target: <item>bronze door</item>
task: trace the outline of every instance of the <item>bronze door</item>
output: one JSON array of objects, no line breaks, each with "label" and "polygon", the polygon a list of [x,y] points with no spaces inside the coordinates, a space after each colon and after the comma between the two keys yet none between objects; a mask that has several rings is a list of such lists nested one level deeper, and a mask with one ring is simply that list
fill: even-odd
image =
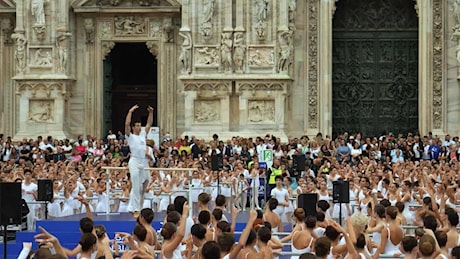
[{"label": "bronze door", "polygon": [[391,131],[395,133],[404,133],[417,131],[418,127],[418,19],[415,12],[413,0],[342,0],[338,2],[333,24],[333,95],[333,131],[334,135],[347,131],[351,133],[361,132],[365,135],[379,135],[384,131]]}]

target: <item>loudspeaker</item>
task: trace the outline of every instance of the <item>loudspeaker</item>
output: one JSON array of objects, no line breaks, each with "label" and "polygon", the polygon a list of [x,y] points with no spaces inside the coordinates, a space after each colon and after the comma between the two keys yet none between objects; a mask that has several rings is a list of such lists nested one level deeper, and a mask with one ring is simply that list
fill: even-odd
[{"label": "loudspeaker", "polygon": [[305,155],[301,154],[297,155],[293,155],[293,166],[296,171],[305,171],[306,167],[306,159]]},{"label": "loudspeaker", "polygon": [[334,181],[333,184],[333,202],[336,203],[348,203],[350,202],[350,198],[349,181],[346,181],[341,180],[337,181]]},{"label": "loudspeaker", "polygon": [[315,216],[316,218],[317,212],[318,193],[306,193],[298,195],[298,203],[297,207],[299,208],[303,208],[305,212],[305,217],[311,216]]},{"label": "loudspeaker", "polygon": [[22,216],[21,214],[22,202],[22,194],[21,183],[0,183],[0,224],[2,225],[21,224],[21,220]]},{"label": "loudspeaker", "polygon": [[212,155],[211,158],[211,170],[214,171],[219,171],[223,169],[223,156],[222,154],[218,154],[216,155]]},{"label": "loudspeaker", "polygon": [[43,179],[39,179],[41,180],[38,180],[38,196],[37,201],[52,201],[53,197],[53,184],[52,180]]}]

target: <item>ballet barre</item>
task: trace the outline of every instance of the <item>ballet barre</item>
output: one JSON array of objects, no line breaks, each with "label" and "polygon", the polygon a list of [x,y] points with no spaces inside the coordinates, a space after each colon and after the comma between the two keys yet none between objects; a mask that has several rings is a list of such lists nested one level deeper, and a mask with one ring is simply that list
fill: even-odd
[{"label": "ballet barre", "polygon": [[102,215],[117,215],[120,213],[116,212],[112,213],[110,211],[110,195],[109,197],[110,191],[110,171],[113,170],[125,170],[129,168],[125,167],[118,167],[108,166],[104,166],[100,168],[106,170],[107,175],[106,184],[106,212],[101,214]]},{"label": "ballet barre", "polygon": [[[119,214],[118,212],[114,213],[110,213],[110,196],[109,198],[110,190],[110,171],[113,170],[130,170],[128,169],[130,168],[126,167],[102,166],[101,169],[106,170],[107,175],[106,186],[106,212],[100,215],[115,215]],[[145,170],[152,171],[196,171],[199,169],[197,168],[153,168],[147,167],[143,169]],[[190,187],[188,191],[189,193],[189,201],[190,213],[194,212],[193,211],[193,203],[191,203],[191,194],[192,190]]]}]

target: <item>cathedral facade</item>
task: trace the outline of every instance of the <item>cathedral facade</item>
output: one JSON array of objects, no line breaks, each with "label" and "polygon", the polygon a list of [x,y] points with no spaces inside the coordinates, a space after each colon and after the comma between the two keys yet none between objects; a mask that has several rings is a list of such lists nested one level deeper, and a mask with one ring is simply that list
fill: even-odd
[{"label": "cathedral facade", "polygon": [[250,136],[262,135],[268,132],[285,139],[289,136],[331,134],[347,131],[375,135],[384,130],[403,133],[412,132],[460,135],[460,97],[460,0],[161,0],[0,0],[0,98],[0,132],[16,139],[41,135],[74,138],[79,134],[105,136],[108,130],[124,130],[124,116],[132,105],[139,104],[141,108],[137,115],[139,120],[145,121],[147,104],[156,107],[155,124],[161,132],[173,135],[187,134],[208,138],[218,132],[223,138],[237,135]]}]

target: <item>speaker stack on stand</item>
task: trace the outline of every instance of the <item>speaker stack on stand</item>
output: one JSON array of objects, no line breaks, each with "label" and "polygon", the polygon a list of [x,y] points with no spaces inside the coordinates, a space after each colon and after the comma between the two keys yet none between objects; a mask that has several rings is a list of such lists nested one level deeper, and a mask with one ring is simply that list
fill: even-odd
[{"label": "speaker stack on stand", "polygon": [[22,196],[21,183],[0,183],[0,224],[3,229],[3,258],[6,259],[7,257],[7,239],[8,225],[21,225],[22,215],[21,211],[22,205]]}]

